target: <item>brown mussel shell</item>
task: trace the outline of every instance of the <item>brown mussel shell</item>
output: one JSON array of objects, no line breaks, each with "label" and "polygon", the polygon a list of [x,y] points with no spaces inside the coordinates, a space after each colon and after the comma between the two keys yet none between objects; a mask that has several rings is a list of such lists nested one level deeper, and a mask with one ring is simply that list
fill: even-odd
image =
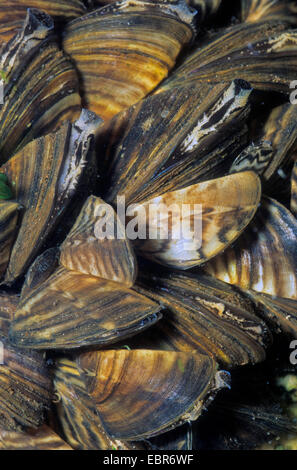
[{"label": "brown mussel shell", "polygon": [[[265,91],[274,91],[286,94],[290,92],[289,83],[296,79],[297,71],[297,30],[288,30],[287,24],[277,20],[273,22],[243,23],[227,28],[205,40],[199,49],[194,50],[158,89],[160,91],[173,87],[201,83],[221,84],[238,78],[248,81],[254,89]],[[269,67],[265,66],[269,62]]]},{"label": "brown mussel shell", "polygon": [[55,450],[53,451],[62,450],[72,450],[72,448],[57,435],[50,427],[44,425],[36,429],[30,429],[25,432],[14,432],[0,429],[0,450]]},{"label": "brown mussel shell", "polygon": [[218,85],[213,87],[208,85],[187,87],[183,86],[150,96],[115,117],[99,130],[97,149],[100,169],[105,175],[104,199],[115,205],[117,195],[124,195],[127,204],[143,201],[157,195],[226,174],[234,158],[244,146],[247,133],[245,123],[249,113],[249,100],[252,90],[249,84],[239,79],[229,84]]},{"label": "brown mussel shell", "polygon": [[297,259],[296,255],[297,241],[297,221],[285,207],[275,200],[265,197],[262,201],[260,208],[251,224],[234,245],[205,265],[204,269],[210,274],[225,282],[237,285],[243,289],[249,289],[274,296],[293,299],[297,300]]},{"label": "brown mussel shell", "polygon": [[54,384],[56,392],[56,409],[59,423],[66,441],[73,449],[86,450],[145,450],[146,446],[140,442],[129,442],[111,438],[104,429],[95,404],[91,396],[87,392],[85,380],[85,373],[81,371],[76,362],[65,358],[62,358],[57,361],[54,379]]},{"label": "brown mussel shell", "polygon": [[79,116],[81,108],[81,101],[78,91],[78,79],[74,68],[71,62],[60,50],[54,32],[54,25],[50,16],[43,12],[35,9],[28,9],[27,15],[22,28],[8,43],[3,45],[0,54],[1,83],[4,87],[4,103],[0,108],[0,162],[4,162],[31,140],[56,129],[67,119],[74,120]]},{"label": "brown mussel shell", "polygon": [[1,258],[0,265],[0,277],[2,277],[5,272],[9,262],[10,257],[13,244],[17,231],[17,227],[18,217],[21,207],[19,203],[15,201],[0,201],[0,225],[1,229],[0,236],[0,254]]},{"label": "brown mussel shell", "polygon": [[63,48],[72,59],[79,72],[85,106],[98,114],[105,120],[109,118],[138,101],[150,92],[167,76],[183,46],[191,41],[195,32],[193,24],[194,12],[188,8],[184,0],[137,0],[132,2],[125,0],[104,7],[75,20],[68,24],[65,31],[63,42]]},{"label": "brown mussel shell", "polygon": [[248,364],[252,364],[263,361],[266,355],[265,350],[271,342],[270,333],[265,323],[256,316],[252,303],[233,287],[217,280],[200,272],[194,274],[173,272],[154,273],[154,271],[141,275],[139,282],[134,289],[163,304],[163,317],[154,328],[127,342],[132,349],[143,344],[154,349],[162,348],[180,351],[188,351],[195,350],[211,356],[219,363],[228,369]]},{"label": "brown mussel shell", "polygon": [[45,410],[49,408],[52,395],[50,375],[42,354],[38,352],[28,351],[25,352],[11,345],[7,336],[8,328],[11,323],[12,317],[18,301],[18,297],[9,295],[2,293],[0,299],[0,340],[1,352],[0,375],[0,426],[1,430],[15,431],[20,431],[25,427],[29,427],[36,428],[42,424],[45,418]]},{"label": "brown mussel shell", "polygon": [[23,213],[18,233],[12,251],[4,283],[11,283],[24,273],[63,214],[70,202],[80,181],[88,161],[88,152],[95,132],[101,121],[91,112],[84,110],[78,120],[73,124],[67,122],[55,133],[44,136],[31,142],[2,167],[1,171],[7,175],[8,179],[13,185],[16,200],[23,208]]},{"label": "brown mussel shell", "polygon": [[[237,239],[255,215],[261,196],[261,184],[257,175],[253,172],[243,172],[204,182],[179,190],[167,193],[152,199],[140,205],[135,205],[133,212],[137,214],[137,225],[146,227],[146,238],[135,239],[135,247],[142,256],[161,264],[181,269],[187,269],[201,264],[213,257]],[[183,212],[183,205],[187,205],[189,209],[188,213]],[[134,219],[128,223],[135,224]],[[194,231],[191,226],[194,220]]]},{"label": "brown mussel shell", "polygon": [[0,39],[7,41],[11,39],[18,31],[22,25],[25,18],[28,8],[41,10],[52,16],[56,23],[64,23],[84,14],[86,10],[83,0],[51,0],[50,2],[47,0],[5,0],[5,2],[1,2],[0,9]]},{"label": "brown mussel shell", "polygon": [[297,23],[296,17],[297,11],[297,2],[294,0],[241,0],[241,17],[242,21],[249,22],[253,22],[270,21],[280,20],[289,24],[296,25]]},{"label": "brown mussel shell", "polygon": [[[61,247],[60,263],[67,269],[94,276],[104,279],[120,283],[130,288],[134,284],[137,272],[137,264],[135,256],[129,240],[126,237],[125,229],[116,213],[111,206],[105,204],[103,200],[94,196],[90,196],[85,203],[73,227]],[[102,238],[97,238],[98,234],[96,228],[100,229],[105,224],[113,229],[111,234],[102,232]]]},{"label": "brown mussel shell", "polygon": [[130,351],[123,349],[85,353],[79,356],[78,361],[79,367],[84,370],[86,379],[86,387],[95,404],[104,428],[109,436],[115,439],[132,440],[139,440],[161,433],[185,422],[197,419],[208,400],[219,389],[226,386],[226,375],[216,371],[215,363],[210,357],[194,352],[155,351],[149,350],[134,350]]}]

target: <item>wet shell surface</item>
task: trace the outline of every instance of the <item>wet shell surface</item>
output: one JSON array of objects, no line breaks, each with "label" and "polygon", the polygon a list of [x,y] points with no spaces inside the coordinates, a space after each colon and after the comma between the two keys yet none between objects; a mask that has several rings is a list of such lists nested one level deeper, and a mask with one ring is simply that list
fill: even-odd
[{"label": "wet shell surface", "polygon": [[193,17],[195,13],[189,9],[184,2],[174,1],[125,1],[104,7],[68,24],[64,35],[63,48],[72,59],[79,72],[85,105],[104,119],[109,119],[114,115],[138,101],[150,92],[167,76],[183,46],[191,41],[194,35]]}]

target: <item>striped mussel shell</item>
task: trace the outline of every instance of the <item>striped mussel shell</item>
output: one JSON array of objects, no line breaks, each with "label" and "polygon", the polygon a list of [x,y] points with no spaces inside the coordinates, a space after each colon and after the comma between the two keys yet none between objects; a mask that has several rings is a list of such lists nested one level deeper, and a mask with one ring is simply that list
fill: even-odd
[{"label": "striped mussel shell", "polygon": [[295,217],[280,203],[270,198],[264,198],[254,220],[233,246],[207,263],[204,268],[208,273],[227,283],[234,284],[249,292],[255,296],[257,303],[261,299],[268,309],[272,308],[279,313],[269,312],[268,317],[282,323],[285,330],[291,329],[296,336],[297,302],[297,269],[296,262],[297,232],[297,223]]},{"label": "striped mussel shell", "polygon": [[5,0],[5,2],[1,2],[0,9],[0,40],[8,41],[16,34],[21,27],[26,16],[27,10],[29,8],[33,9],[33,8],[41,10],[52,16],[55,22],[62,23],[69,21],[79,16],[83,15],[86,11],[83,0],[51,0],[50,2],[47,0]]},{"label": "striped mussel shell", "polygon": [[88,392],[86,386],[85,374],[92,374],[91,371],[82,371],[78,366],[76,361],[63,358],[57,361],[54,378],[55,396],[57,419],[66,441],[74,450],[146,450],[144,443],[138,442],[131,442],[111,438],[105,431],[94,401]]},{"label": "striped mussel shell", "polygon": [[7,336],[9,331],[10,325],[12,320],[19,301],[19,296],[15,294],[10,294],[4,291],[0,291],[0,330],[1,334]]},{"label": "striped mussel shell", "polygon": [[[126,236],[125,230],[118,216],[110,205],[106,204],[103,200],[94,196],[90,196],[83,207],[75,223],[61,247],[61,252],[60,261],[61,265],[69,270],[91,275],[107,280],[120,283],[128,287],[132,287],[135,282],[137,271],[137,261],[130,243]],[[103,230],[101,238],[99,233],[100,227],[104,228],[105,224],[113,230],[110,234]]]},{"label": "striped mussel shell", "polygon": [[271,142],[261,140],[256,143],[252,143],[243,150],[235,159],[232,164],[230,168],[230,173],[236,173],[244,171],[252,171],[256,172],[259,176],[263,175],[268,167],[271,163],[275,154],[273,147]]},{"label": "striped mussel shell", "polygon": [[[248,81],[254,89],[264,91],[285,93],[286,95],[290,93],[289,83],[294,80],[296,76],[297,35],[297,29],[289,30],[286,23],[278,20],[269,22],[242,23],[229,27],[207,39],[187,57],[179,67],[159,86],[158,91],[187,84],[192,85],[198,82],[214,84],[228,82],[237,78]],[[269,62],[269,68],[265,66]]]},{"label": "striped mussel shell", "polygon": [[19,203],[15,201],[8,201],[0,200],[0,266],[0,276],[2,277],[6,270],[8,265],[11,253],[12,248],[15,238],[17,231],[17,226],[18,218],[21,207]]},{"label": "striped mussel shell", "polygon": [[80,115],[81,101],[78,91],[78,80],[76,72],[70,60],[60,51],[58,43],[54,33],[54,25],[50,16],[43,12],[35,9],[28,9],[27,15],[22,28],[8,43],[4,44],[0,52],[0,62],[1,78],[0,82],[4,87],[4,103],[0,108],[0,162],[4,162],[31,140],[44,134],[55,130],[67,119],[74,120]]},{"label": "striped mussel shell", "polygon": [[271,21],[280,20],[288,23],[296,25],[297,3],[295,0],[241,0],[241,17],[242,21],[250,22],[254,22]]},{"label": "striped mussel shell", "polygon": [[292,173],[291,180],[291,198],[290,205],[291,211],[295,216],[297,219],[297,161],[295,161]]},{"label": "striped mussel shell", "polygon": [[212,86],[183,86],[152,95],[116,116],[102,127],[98,133],[97,153],[100,167],[105,176],[104,200],[115,205],[117,196],[124,195],[127,204],[139,202],[164,193],[227,174],[233,160],[243,148],[247,137],[246,123],[249,113],[249,100],[252,90],[249,84],[238,79],[228,84]]},{"label": "striped mussel shell", "polygon": [[63,48],[72,59],[79,73],[84,102],[85,106],[98,114],[105,120],[109,118],[138,101],[154,89],[168,74],[173,67],[182,47],[191,41],[195,33],[193,18],[196,12],[188,8],[184,0],[172,0],[160,1],[156,0],[134,1],[125,0],[104,7],[88,14],[69,23],[65,30],[63,41]]},{"label": "striped mussel shell", "polygon": [[24,273],[54,228],[69,204],[83,176],[85,168],[88,163],[88,157],[90,145],[93,141],[94,135],[101,121],[98,117],[89,111],[83,110],[79,118],[73,125],[68,121],[63,124],[59,130],[34,140],[28,144],[5,164],[0,169],[7,177],[13,188],[15,200],[14,206],[21,205],[23,209],[19,229],[12,250],[4,282],[10,284]]},{"label": "striped mussel shell", "polygon": [[[91,196],[86,202],[79,217],[79,223],[75,225],[62,247],[61,252],[60,265],[56,268],[57,261],[54,255],[46,253],[32,265],[29,271],[10,333],[11,341],[19,346],[34,349],[66,349],[92,345],[104,345],[116,342],[149,327],[160,318],[160,305],[144,296],[135,292],[129,287],[134,281],[136,268],[134,255],[127,239],[119,242],[116,238],[109,243],[96,237],[96,223],[100,221],[102,214],[96,210],[102,208],[102,200]],[[40,270],[43,274],[42,282],[38,282]],[[124,228],[120,226],[120,232],[124,234]],[[91,222],[85,223],[89,216]]]},{"label": "striped mussel shell", "polygon": [[140,237],[133,242],[140,255],[163,265],[181,269],[187,269],[202,264],[222,251],[237,239],[253,218],[259,205],[261,194],[261,184],[257,175],[253,172],[242,172],[196,184],[179,190],[166,193],[139,204],[135,204],[128,215],[127,230],[136,231]]},{"label": "striped mussel shell", "polygon": [[163,317],[153,328],[128,341],[129,346],[133,349],[142,346],[147,348],[186,351],[196,350],[203,354],[208,354],[223,367],[228,369],[249,364],[253,364],[263,361],[266,356],[265,350],[271,343],[270,333],[265,323],[257,317],[252,302],[239,291],[232,286],[206,275],[201,272],[191,273],[168,272],[152,269],[152,271],[143,272],[135,288],[139,292],[150,297],[163,305]]},{"label": "striped mussel shell", "polygon": [[297,128],[296,124],[297,114],[297,110],[295,105],[288,103],[273,109],[265,123],[262,133],[259,136],[260,140],[271,145],[273,153],[271,157],[267,159],[267,164],[265,169],[261,172],[264,180],[269,181],[273,177],[282,178],[283,174],[282,167],[286,168],[290,163],[290,159],[295,150],[297,139]]},{"label": "striped mussel shell", "polygon": [[218,11],[219,7],[221,6],[222,0],[187,0],[187,3],[198,10],[199,16],[199,20],[202,21],[207,19],[207,20]]},{"label": "striped mussel shell", "polygon": [[0,362],[0,430],[18,432],[27,427],[36,428],[42,424],[45,418],[45,410],[49,408],[52,396],[50,375],[42,353],[30,351],[25,352],[11,345],[7,335],[9,326],[16,308],[19,298],[2,292],[0,298],[0,343],[1,347]]},{"label": "striped mussel shell", "polygon": [[4,430],[0,428],[0,450],[64,450],[72,450],[72,448],[64,441],[49,427],[45,425],[43,425],[37,429],[29,429],[24,432],[16,432]]},{"label": "striped mussel shell", "polygon": [[199,417],[203,410],[212,400],[219,389],[229,386],[229,376],[226,372],[218,371],[215,363],[209,356],[200,354],[196,351],[186,352],[147,350],[142,349],[136,350],[118,349],[83,353],[76,360],[79,368],[84,375],[86,390],[95,405],[97,411],[105,431],[111,438],[129,441],[140,440],[162,433],[188,421],[194,421]]}]

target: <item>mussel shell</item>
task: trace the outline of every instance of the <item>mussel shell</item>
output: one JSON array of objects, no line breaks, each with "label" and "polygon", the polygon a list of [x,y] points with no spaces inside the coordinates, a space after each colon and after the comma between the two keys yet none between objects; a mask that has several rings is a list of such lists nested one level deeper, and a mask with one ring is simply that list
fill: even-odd
[{"label": "mussel shell", "polygon": [[74,120],[80,115],[81,101],[78,91],[78,79],[74,68],[71,62],[60,50],[54,34],[54,25],[52,19],[45,13],[35,9],[28,9],[27,16],[22,28],[14,38],[2,47],[0,54],[1,81],[4,86],[4,103],[0,109],[0,161],[3,163],[28,142],[41,135],[57,129],[65,119]]},{"label": "mussel shell", "polygon": [[145,445],[141,443],[128,442],[112,439],[105,431],[93,400],[86,389],[84,372],[77,366],[76,362],[63,358],[57,361],[54,382],[57,398],[57,403],[56,408],[58,420],[66,440],[73,449],[86,450],[145,450]]},{"label": "mussel shell", "polygon": [[149,0],[145,1],[138,0],[133,2],[125,0],[107,6],[90,13],[69,23],[66,28],[63,41],[63,47],[75,63],[80,75],[85,106],[98,114],[104,119],[108,119],[141,99],[156,87],[168,74],[173,67],[176,59],[183,46],[189,42],[194,36],[193,20],[194,12],[189,9],[184,0],[170,1]]},{"label": "mussel shell", "polygon": [[132,335],[147,328],[159,319],[159,305],[151,300],[117,283],[72,271],[67,270],[61,266],[47,280],[32,289],[27,289],[21,297],[10,332],[11,341],[21,347],[35,349],[63,349],[76,348],[84,346],[110,344]]},{"label": "mussel shell", "polygon": [[41,353],[29,351],[25,353],[11,345],[5,336],[0,333],[0,340],[4,349],[4,364],[0,365],[0,427],[7,430],[16,431],[21,430],[22,427],[38,427],[44,420],[44,413],[46,408],[49,408],[51,397],[51,383],[48,371]]},{"label": "mussel shell", "polygon": [[252,143],[241,152],[231,165],[230,169],[230,173],[235,173],[243,171],[255,171],[261,177],[265,171],[273,158],[274,153],[272,143],[267,141],[262,141],[258,144]]},{"label": "mussel shell", "polygon": [[208,20],[210,16],[214,15],[218,10],[222,2],[222,0],[187,0],[187,1],[190,5],[198,10],[199,16],[199,20],[202,21]]},{"label": "mussel shell", "polygon": [[51,0],[50,2],[47,0],[5,0],[5,2],[1,2],[0,9],[0,39],[7,41],[13,37],[18,31],[22,25],[27,13],[27,8],[36,8],[41,10],[52,16],[54,20],[59,23],[71,20],[85,13],[86,9],[82,0]]},{"label": "mussel shell", "polygon": [[29,429],[24,432],[13,432],[0,429],[0,450],[72,450],[70,446],[59,437],[50,427],[44,425],[36,429]]},{"label": "mussel shell", "polygon": [[251,289],[257,292],[297,300],[297,259],[296,255],[297,241],[297,222],[293,215],[282,205],[274,199],[264,197],[255,218],[233,247],[229,247],[226,251],[207,263],[204,268],[208,273],[223,281],[237,285],[243,289]]},{"label": "mussel shell", "polygon": [[100,122],[99,118],[84,109],[79,119],[73,125],[67,121],[56,133],[47,135],[31,142],[21,151],[8,161],[1,169],[13,184],[16,199],[24,209],[19,231],[13,247],[5,279],[5,283],[10,283],[23,274],[63,214],[70,202],[79,183],[88,160],[88,151],[96,129]]},{"label": "mussel shell", "polygon": [[266,180],[270,180],[278,171],[282,166],[287,164],[296,147],[297,137],[297,125],[296,127],[297,111],[296,106],[292,104],[284,104],[273,109],[266,122],[263,131],[259,138],[266,142],[270,142],[272,146],[273,152],[272,158],[268,162],[267,166],[263,174],[263,178]]},{"label": "mussel shell", "polygon": [[[159,302],[165,307],[162,320],[151,330],[128,342],[130,348],[137,348],[141,344],[155,348],[159,347],[181,351],[197,350],[202,353],[206,353],[213,357],[216,361],[228,369],[248,364],[252,364],[263,361],[266,355],[265,350],[271,341],[270,333],[265,323],[258,318],[252,305],[239,291],[232,287],[200,272],[193,274],[170,273],[165,272],[156,274],[154,271],[147,274],[142,274],[135,289]],[[148,343],[147,337],[151,338]]]},{"label": "mussel shell", "polygon": [[296,16],[297,12],[297,2],[294,0],[241,0],[241,17],[242,21],[251,22],[271,21],[280,20],[289,24],[296,24],[297,22]]},{"label": "mussel shell", "polygon": [[112,438],[128,440],[137,440],[159,434],[187,421],[197,419],[200,414],[209,394],[223,385],[216,373],[215,363],[210,357],[193,352],[153,351],[146,350],[111,350],[98,352],[84,353],[78,359],[79,366],[89,372],[86,376],[86,385],[88,392],[95,402],[100,417],[105,430]]},{"label": "mussel shell", "polygon": [[15,294],[9,294],[1,290],[0,295],[0,334],[8,337],[9,328],[19,301],[19,296]]},{"label": "mussel shell", "polygon": [[18,217],[21,207],[19,203],[15,201],[0,201],[0,266],[0,277],[4,274],[8,265],[13,243],[15,239],[17,228]]},{"label": "mussel shell", "polygon": [[105,186],[104,199],[115,205],[117,195],[125,195],[127,204],[142,201],[166,192],[181,188],[205,180],[221,176],[227,173],[234,158],[244,146],[247,132],[244,125],[249,112],[249,98],[252,90],[249,84],[239,79],[229,84],[218,85],[213,87],[207,85],[187,87],[183,86],[150,96],[127,111],[119,114],[100,130],[98,146],[99,165],[105,176]]},{"label": "mussel shell", "polygon": [[253,291],[249,291],[249,294],[257,306],[259,315],[277,332],[285,332],[297,338],[297,300],[293,299],[283,298],[260,293]]},{"label": "mussel shell", "polygon": [[[135,205],[134,211],[138,225],[146,227],[146,239],[136,239],[134,243],[136,248],[141,255],[158,263],[180,269],[187,269],[201,264],[213,257],[237,239],[256,213],[261,195],[261,184],[257,175],[253,172],[243,172],[204,182],[179,190],[167,193],[139,205]],[[191,230],[190,224],[194,221],[198,230],[201,225],[201,233],[196,233],[196,228]],[[190,213],[183,215],[183,205],[188,205]],[[157,208],[154,213],[151,208]],[[133,219],[128,223],[134,223]]]},{"label": "mussel shell", "polygon": [[[243,79],[249,82],[255,89],[265,91],[273,91],[290,94],[289,83],[296,79],[297,69],[296,61],[297,47],[297,30],[288,31],[287,24],[280,21],[263,23],[243,23],[230,27],[206,40],[199,48],[193,51],[168,79],[163,82],[159,88],[160,91],[177,86],[183,86],[187,84],[208,83],[214,84],[228,82],[237,78]],[[265,66],[269,62],[269,67]]]},{"label": "mussel shell", "polygon": [[[61,247],[61,254],[60,259],[61,265],[68,269],[87,274],[108,280],[120,283],[128,287],[133,286],[137,272],[137,264],[135,256],[129,240],[126,237],[125,229],[115,211],[101,199],[94,196],[90,196],[85,203],[73,227]],[[102,231],[102,238],[98,238],[96,229],[98,223],[111,229],[111,233],[105,235],[105,230]]]}]

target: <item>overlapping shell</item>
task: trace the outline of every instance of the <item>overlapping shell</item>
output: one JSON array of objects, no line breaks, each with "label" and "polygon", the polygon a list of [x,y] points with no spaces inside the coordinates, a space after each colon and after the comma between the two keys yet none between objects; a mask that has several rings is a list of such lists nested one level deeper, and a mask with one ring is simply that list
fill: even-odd
[{"label": "overlapping shell", "polygon": [[[20,226],[12,251],[5,279],[6,284],[12,282],[24,273],[43,244],[49,234],[54,228],[69,204],[82,177],[85,167],[88,163],[88,153],[91,141],[100,121],[95,115],[85,110],[74,124],[67,122],[55,133],[44,136],[31,142],[5,164],[1,169],[13,186],[14,196],[16,200],[23,209],[23,214]],[[18,205],[14,202],[15,212]]]},{"label": "overlapping shell", "polygon": [[78,91],[78,79],[74,68],[70,60],[60,50],[54,32],[54,24],[50,16],[41,11],[34,9],[28,9],[26,19],[21,30],[8,43],[4,44],[0,52],[0,62],[1,78],[0,83],[4,88],[3,99],[4,103],[0,108],[0,162],[4,162],[31,140],[43,134],[57,129],[62,122],[68,119],[73,120],[79,116],[81,100]]},{"label": "overlapping shell", "polygon": [[166,272],[157,274],[153,271],[141,276],[141,284],[134,287],[139,291],[164,304],[163,318],[153,329],[129,342],[130,347],[138,347],[145,343],[146,347],[171,349],[181,351],[187,351],[196,350],[214,357],[216,361],[228,368],[251,363],[261,362],[265,357],[265,349],[270,342],[270,334],[267,327],[256,315],[252,303],[233,287],[201,273],[191,274],[170,273]]},{"label": "overlapping shell", "polygon": [[133,1],[125,0],[107,6],[90,13],[68,24],[64,34],[63,47],[73,60],[79,72],[84,101],[84,105],[105,119],[109,118],[138,101],[150,92],[167,76],[183,46],[191,41],[194,35],[193,17],[195,12],[190,10],[183,1],[175,0],[157,1],[159,0]]},{"label": "overlapping shell", "polygon": [[151,96],[118,115],[103,127],[98,134],[98,150],[99,166],[106,176],[104,198],[109,202],[115,204],[117,195],[124,195],[126,204],[141,202],[155,196],[205,180],[221,176],[227,172],[235,155],[244,147],[247,135],[245,124],[249,113],[249,100],[252,90],[249,84],[239,79],[231,83],[214,86],[181,86]]},{"label": "overlapping shell", "polygon": [[63,22],[71,20],[79,16],[83,15],[86,9],[82,0],[50,0],[52,1],[44,0],[5,0],[5,2],[1,2],[0,9],[0,39],[6,41],[10,40],[18,31],[22,27],[28,8],[35,8],[43,11],[50,15],[58,22]]},{"label": "overlapping shell", "polygon": [[0,450],[65,450],[71,450],[73,449],[57,435],[50,427],[44,425],[36,430],[32,429],[26,431],[26,433],[22,432],[15,432],[3,430],[0,429]]},{"label": "overlapping shell", "polygon": [[25,427],[38,428],[44,421],[46,408],[49,408],[52,396],[51,391],[51,382],[49,373],[42,353],[29,351],[25,352],[11,345],[7,337],[8,330],[18,299],[2,293],[0,300],[0,330],[1,352],[0,377],[0,428],[5,431],[20,431]]},{"label": "overlapping shell", "polygon": [[[159,305],[148,298],[135,292],[128,287],[134,282],[136,269],[134,255],[127,240],[120,244],[123,250],[119,250],[119,244],[116,239],[110,241],[111,251],[116,257],[105,257],[106,241],[96,237],[95,221],[101,216],[95,212],[102,204],[101,199],[90,196],[83,207],[77,223],[64,243],[60,260],[61,265],[55,270],[56,264],[55,258],[51,259],[46,270],[47,275],[42,282],[34,283],[40,269],[44,271],[44,263],[38,260],[31,268],[14,319],[10,335],[12,342],[22,347],[37,349],[64,349],[113,343],[147,328],[159,319]],[[94,252],[94,260],[88,252],[90,243]],[[84,232],[87,220],[89,225],[88,231]]]},{"label": "overlapping shell", "polygon": [[[94,444],[103,449],[112,443],[119,449],[135,448],[135,444],[124,443],[123,440],[132,441],[152,436],[183,422],[197,419],[208,400],[213,398],[217,391],[228,384],[228,375],[218,371],[212,359],[197,352],[185,352],[138,350],[130,351],[119,349],[115,350],[101,351],[81,354],[77,358],[77,364],[64,360],[60,361],[55,378],[55,386],[61,398],[59,405],[59,413],[63,413],[62,421],[64,430],[75,446],[92,448]],[[75,408],[69,398],[70,388],[79,399],[81,405]],[[125,369],[125,376],[121,373]]]},{"label": "overlapping shell", "polygon": [[[287,23],[275,20],[270,22],[243,23],[227,28],[223,34],[219,33],[206,40],[201,47],[190,54],[176,71],[161,85],[160,90],[164,90],[174,86],[192,85],[198,82],[214,84],[228,82],[237,78],[247,80],[256,90],[281,92],[287,94],[289,93],[288,84],[295,79],[296,75],[297,30],[288,30]],[[265,63],[269,63],[269,68],[265,67]]]}]

